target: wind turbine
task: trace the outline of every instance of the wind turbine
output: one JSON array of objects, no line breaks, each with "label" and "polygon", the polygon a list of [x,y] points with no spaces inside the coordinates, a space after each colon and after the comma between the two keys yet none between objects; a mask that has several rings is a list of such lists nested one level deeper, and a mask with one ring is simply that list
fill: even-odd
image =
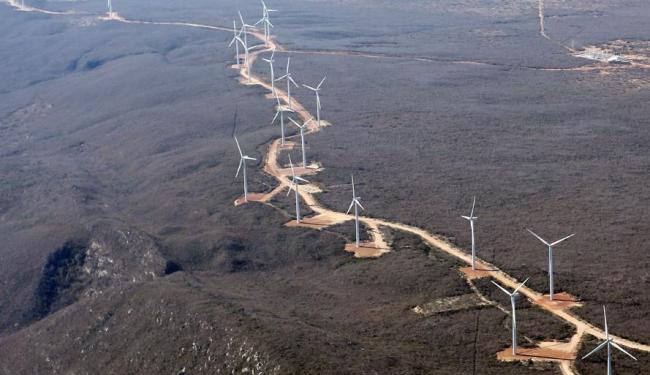
[{"label": "wind turbine", "polygon": [[233,20],[233,38],[229,44],[230,48],[234,42],[236,49],[236,62],[237,68],[240,68],[239,48],[239,44],[245,45],[244,44],[240,37],[242,31],[237,32],[236,24],[236,20]]},{"label": "wind turbine", "polygon": [[276,93],[277,104],[278,102],[277,110],[275,115],[271,123],[274,123],[278,117],[280,117],[281,135],[281,145],[285,145],[285,138],[284,117],[284,112],[291,112],[293,113],[294,111],[288,108],[281,106],[279,97],[278,97]]},{"label": "wind turbine", "polygon": [[241,13],[242,12],[238,12],[239,17],[242,24],[242,28],[241,29],[240,34],[243,33],[244,39],[243,38],[243,43],[245,51],[245,65],[247,66],[248,74],[248,82],[250,83],[251,79],[250,75],[249,54],[249,50],[253,48],[248,48],[247,35],[248,33],[247,28],[252,28],[255,26],[247,24],[246,24]]},{"label": "wind turbine", "polygon": [[474,196],[472,208],[469,216],[460,216],[463,218],[469,221],[470,222],[471,234],[471,244],[472,264],[472,270],[475,270],[475,237],[474,224],[475,220],[479,217],[474,217],[474,211],[476,200]]},{"label": "wind turbine", "polygon": [[613,375],[612,367],[611,352],[612,352],[611,347],[615,348],[622,352],[636,361],[637,359],[613,341],[613,339],[609,336],[607,323],[606,310],[605,306],[603,306],[605,336],[605,340],[589,353],[582,358],[583,360],[602,349],[603,347],[607,346],[607,375]]},{"label": "wind turbine", "polygon": [[292,109],[291,90],[291,84],[292,84],[297,88],[299,87],[292,77],[292,76],[289,70],[290,62],[290,55],[287,60],[286,70],[286,74],[281,77],[277,78],[276,81],[279,81],[285,79],[287,80],[287,87],[288,105],[289,109]]},{"label": "wind turbine", "polygon": [[310,182],[300,176],[296,176],[293,165],[289,154],[289,160],[291,168],[292,173],[291,184],[289,185],[289,189],[287,193],[287,197],[293,188],[295,195],[296,223],[300,223],[301,218],[300,209],[300,203],[298,187],[299,186],[298,182],[303,182],[308,183]]},{"label": "wind turbine", "polygon": [[354,180],[353,175],[351,175],[352,193],[353,198],[349,207],[346,213],[348,215],[354,206],[355,222],[355,228],[356,240],[355,244],[358,249],[360,241],[359,221],[359,217],[358,208],[365,210],[359,201],[360,197],[356,196],[355,189]]},{"label": "wind turbine", "polygon": [[305,122],[301,125],[292,118],[289,118],[291,122],[300,129],[301,144],[302,154],[302,159],[303,167],[307,167],[306,158],[305,148],[304,133],[306,126],[309,123],[314,119],[312,118]]},{"label": "wind turbine", "polygon": [[236,137],[234,137],[240,156],[240,161],[235,177],[238,177],[238,175],[243,165],[243,173],[244,195],[244,202],[248,202],[247,196],[248,192],[247,184],[246,161],[247,160],[252,160],[254,161],[258,159],[256,159],[243,154],[242,150],[238,141]]},{"label": "wind turbine", "polygon": [[268,40],[270,36],[270,28],[275,26],[270,22],[269,17],[269,13],[277,11],[277,10],[268,8],[263,0],[262,1],[263,11],[263,15],[261,19],[254,24],[257,25],[261,23],[263,23],[265,39],[265,44],[268,44]]},{"label": "wind turbine", "polygon": [[321,126],[320,117],[321,104],[320,100],[319,93],[320,90],[322,85],[326,79],[326,75],[321,81],[316,88],[306,85],[303,84],[304,87],[309,89],[315,92],[316,96],[317,108],[317,120],[319,128]]},{"label": "wind turbine", "polygon": [[512,352],[513,356],[516,355],[517,344],[516,329],[516,299],[519,295],[518,290],[530,279],[528,278],[523,282],[511,293],[507,290],[498,284],[493,281],[490,281],[509,296],[511,301],[512,314]]},{"label": "wind turbine", "polygon": [[270,58],[268,59],[264,58],[263,60],[270,64],[270,69],[271,81],[272,89],[272,93],[277,97],[274,84],[275,80],[275,78],[273,64],[275,60],[273,59],[275,51],[275,47],[272,51],[272,54]]},{"label": "wind turbine", "polygon": [[554,266],[553,257],[553,246],[554,246],[570,238],[576,234],[572,234],[557,241],[550,243],[546,241],[529,229],[526,230],[529,232],[543,243],[548,246],[548,251],[549,273],[549,280],[550,290],[549,294],[550,300],[553,300],[554,292],[554,281],[553,270]]}]

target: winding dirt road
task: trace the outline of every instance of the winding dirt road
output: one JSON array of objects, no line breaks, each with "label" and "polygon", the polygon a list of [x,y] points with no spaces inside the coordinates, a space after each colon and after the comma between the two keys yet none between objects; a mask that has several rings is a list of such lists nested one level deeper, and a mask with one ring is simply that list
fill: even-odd
[{"label": "winding dirt road", "polygon": [[[386,227],[416,235],[429,245],[471,265],[471,255],[459,248],[452,245],[443,238],[432,234],[420,228],[384,219],[363,216],[359,219],[372,229],[374,241],[383,241],[379,232],[379,227]],[[602,340],[605,336],[603,330],[584,320],[565,308],[556,308],[546,303],[540,303],[544,295],[528,287],[524,287],[519,290],[534,304],[575,327],[577,333],[566,346],[568,352],[577,353],[583,334],[589,334]],[[278,186],[258,200],[267,202],[290,185],[289,180],[278,162],[278,156],[281,150],[280,138],[271,142],[265,157],[263,170],[278,181]],[[315,196],[319,189],[314,186],[306,185],[299,193],[304,202],[316,213],[338,222],[353,220],[353,216],[332,210],[320,204]],[[129,20],[116,15],[109,18],[97,14],[99,18],[112,21],[133,24],[181,26],[228,32],[232,32],[231,28],[184,22],[164,22]],[[495,266],[479,259],[477,263],[478,268],[485,269],[488,276],[514,290],[520,282]],[[271,85],[256,75],[249,76],[243,64],[239,68],[240,80],[241,84],[262,86],[271,92]],[[263,53],[268,53],[272,50],[285,51],[276,41],[270,39],[265,48],[257,50],[249,54],[251,65]],[[610,336],[620,345],[639,351],[650,352],[650,346],[615,336]],[[22,11],[28,11],[56,15],[73,15],[78,13],[70,12],[52,12],[31,7],[22,7],[14,0],[8,0],[7,4]],[[297,115],[304,121],[314,116],[293,97],[292,104]],[[563,374],[574,374],[573,361],[557,359]],[[308,127],[307,135],[312,135],[322,130],[314,120]],[[288,105],[288,95],[276,86],[276,91],[281,101]],[[249,34],[264,43],[264,35],[256,31],[248,31]],[[346,53],[337,53],[329,51],[315,51],[314,53],[346,55]],[[368,57],[386,57],[367,54]],[[540,0],[540,13],[542,5]]]}]

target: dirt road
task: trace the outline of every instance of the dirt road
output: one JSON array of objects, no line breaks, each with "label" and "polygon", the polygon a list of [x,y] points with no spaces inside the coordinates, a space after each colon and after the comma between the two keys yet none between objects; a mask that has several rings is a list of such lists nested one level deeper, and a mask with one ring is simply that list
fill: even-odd
[{"label": "dirt road", "polygon": [[[373,239],[378,245],[387,246],[380,234],[379,227],[386,227],[416,235],[430,245],[466,263],[471,265],[471,255],[452,245],[444,239],[417,227],[382,219],[364,216],[359,219],[373,230]],[[601,339],[605,337],[604,331],[567,310],[554,307],[537,302],[544,295],[528,287],[519,289],[532,303],[574,326],[577,333],[567,345],[569,351],[577,353],[583,334],[589,334]],[[289,180],[278,163],[278,156],[280,152],[280,138],[272,142],[265,157],[263,170],[277,180],[279,185],[259,200],[267,202],[290,185]],[[304,188],[298,191],[304,201],[316,214],[331,218],[334,221],[345,221],[354,219],[351,215],[328,209],[319,203],[313,192],[319,189]],[[115,15],[107,20],[132,24],[192,27],[227,32],[232,32],[231,28],[183,22],[163,22],[131,20]],[[495,266],[479,259],[478,266],[490,270],[488,275],[507,287],[514,289],[520,282]],[[256,75],[248,76],[247,70],[242,63],[239,68],[240,82],[247,85],[259,85],[271,91],[271,85]],[[28,6],[23,7],[14,0],[8,0],[7,4],[21,11],[36,12],[53,15],[76,15],[72,12],[53,12]],[[265,47],[249,54],[251,65],[261,53],[268,53],[272,50],[285,51],[278,43],[271,38]],[[650,346],[615,336],[610,336],[620,345],[640,351],[650,352]],[[314,117],[293,97],[292,104],[297,115],[304,121]],[[572,361],[558,360],[562,373],[573,374]],[[314,120],[309,126],[306,135],[313,135],[321,129]],[[276,87],[277,96],[287,105],[288,99],[287,93]],[[264,35],[256,31],[248,31],[250,35],[264,43]],[[330,54],[332,51],[314,51],[314,53]],[[368,56],[367,57],[380,58],[386,56]],[[96,15],[100,18],[107,19],[104,15]]]}]

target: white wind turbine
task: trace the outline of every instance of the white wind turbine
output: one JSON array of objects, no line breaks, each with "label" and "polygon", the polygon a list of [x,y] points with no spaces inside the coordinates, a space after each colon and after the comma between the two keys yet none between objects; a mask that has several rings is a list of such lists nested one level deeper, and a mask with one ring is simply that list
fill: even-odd
[{"label": "white wind turbine", "polygon": [[296,223],[300,223],[301,218],[300,203],[299,193],[298,189],[299,185],[298,182],[303,182],[308,183],[310,182],[300,176],[296,176],[293,165],[289,154],[289,161],[292,173],[291,182],[288,189],[287,196],[288,196],[293,188],[295,195]]},{"label": "white wind turbine", "polygon": [[275,51],[275,47],[272,51],[272,56],[268,59],[264,58],[263,60],[270,64],[270,71],[272,90],[273,95],[276,95],[275,86],[274,81],[275,83],[275,77],[273,63],[276,61],[273,59]]},{"label": "white wind turbine", "polygon": [[244,40],[243,38],[243,43],[245,51],[245,65],[247,66],[248,76],[248,82],[250,83],[251,79],[250,72],[251,71],[249,61],[249,52],[252,48],[253,47],[249,48],[248,45],[247,37],[248,33],[247,28],[252,28],[255,26],[247,24],[246,24],[241,13],[242,12],[238,12],[239,17],[242,24],[242,27],[240,33],[241,35],[243,32]]},{"label": "white wind turbine", "polygon": [[281,145],[285,145],[285,137],[284,116],[284,112],[289,112],[293,113],[294,111],[288,108],[281,105],[279,97],[276,94],[277,104],[277,110],[275,115],[271,123],[274,123],[278,117],[280,117],[281,135]]},{"label": "white wind turbine", "polygon": [[263,11],[263,15],[261,19],[254,24],[257,25],[261,23],[263,23],[265,39],[265,44],[268,44],[268,42],[270,35],[270,27],[274,27],[269,18],[269,13],[277,11],[277,10],[268,8],[263,0],[262,1]]},{"label": "white wind turbine", "polygon": [[356,239],[355,244],[358,249],[360,242],[360,234],[359,215],[358,208],[364,209],[360,202],[360,197],[356,196],[354,180],[353,175],[351,175],[352,193],[353,198],[347,211],[346,214],[349,214],[353,207],[354,208],[355,220],[355,229]]},{"label": "white wind turbine", "polygon": [[305,122],[301,125],[292,118],[289,118],[292,123],[300,129],[301,144],[302,154],[302,159],[303,167],[307,167],[305,147],[304,135],[304,131],[307,125],[308,124],[314,119],[312,118]]},{"label": "white wind turbine", "polygon": [[291,84],[292,84],[297,88],[299,87],[292,77],[292,76],[289,70],[290,64],[290,55],[287,60],[286,70],[286,74],[276,79],[278,81],[285,79],[287,80],[287,87],[288,105],[289,109],[292,109],[291,88]]},{"label": "white wind turbine", "polygon": [[572,234],[557,241],[550,243],[543,239],[538,235],[529,229],[526,230],[529,232],[543,243],[548,246],[549,278],[549,294],[550,300],[553,300],[554,294],[554,275],[553,246],[554,246],[570,238],[576,234]]},{"label": "white wind turbine", "polygon": [[316,93],[317,111],[317,120],[319,128],[321,126],[320,117],[321,104],[319,94],[322,85],[326,79],[326,75],[321,81],[315,88],[310,86],[306,85],[303,84],[304,87],[311,90]]},{"label": "white wind turbine", "polygon": [[246,161],[247,160],[252,160],[254,161],[258,159],[256,159],[243,154],[242,150],[238,141],[236,137],[234,137],[236,142],[237,147],[240,155],[240,161],[235,177],[238,177],[238,175],[243,166],[243,173],[244,195],[244,202],[248,202],[247,196],[248,192],[247,184]]},{"label": "white wind turbine", "polygon": [[474,216],[474,211],[476,200],[474,196],[472,208],[469,216],[460,216],[463,218],[469,221],[470,222],[471,236],[471,245],[472,265],[472,269],[475,270],[475,235],[474,222],[478,218]]},{"label": "white wind turbine", "polygon": [[613,341],[608,332],[608,328],[605,305],[603,307],[604,319],[605,341],[600,344],[594,349],[589,353],[582,358],[583,360],[602,349],[603,347],[607,346],[607,375],[612,375],[613,373],[612,366],[611,351],[612,346],[630,357],[636,361],[637,359]]},{"label": "white wind turbine", "polygon": [[511,293],[507,290],[498,284],[493,281],[491,282],[495,285],[510,297],[511,302],[512,314],[511,312],[512,320],[512,352],[513,356],[516,355],[517,344],[516,323],[516,298],[519,296],[518,291],[528,280],[528,278],[523,282]]},{"label": "white wind turbine", "polygon": [[241,43],[244,47],[245,48],[244,42],[242,41],[240,37],[242,32],[241,29],[238,33],[236,26],[236,20],[233,20],[233,38],[229,44],[229,48],[230,47],[234,44],[235,44],[236,50],[236,57],[235,55],[237,68],[240,68],[240,61],[239,44]]}]

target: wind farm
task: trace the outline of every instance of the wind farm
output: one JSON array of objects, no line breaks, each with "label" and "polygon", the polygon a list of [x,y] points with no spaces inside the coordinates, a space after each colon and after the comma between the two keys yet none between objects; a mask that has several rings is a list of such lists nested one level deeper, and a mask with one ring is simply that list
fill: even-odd
[{"label": "wind farm", "polygon": [[[66,371],[186,373],[202,372],[307,373],[431,373],[534,374],[645,373],[650,363],[644,316],[649,298],[642,287],[644,237],[642,208],[646,191],[643,177],[645,128],[628,125],[643,118],[645,107],[615,106],[619,101],[643,98],[643,63],[615,66],[576,59],[557,38],[568,31],[556,5],[507,6],[509,17],[543,26],[530,36],[483,7],[470,22],[459,9],[405,2],[400,10],[384,5],[375,8],[383,22],[350,22],[338,4],[225,3],[215,17],[190,4],[179,22],[160,9],[141,16],[139,6],[124,4],[114,22],[92,24],[89,19],[105,19],[105,11],[84,5],[58,4],[38,22],[66,24],[54,38],[76,38],[78,27],[103,29],[95,38],[111,35],[111,53],[83,41],[41,50],[40,54],[80,53],[60,76],[40,70],[5,76],[4,133],[0,170],[6,182],[0,207],[8,250],[30,242],[26,252],[7,251],[2,302],[13,292],[16,304],[0,306],[0,359],[11,373]],[[633,31],[642,22],[628,15],[645,5],[626,5],[627,12],[596,2],[599,13],[571,4],[585,35],[594,35],[587,18],[602,13]],[[397,14],[412,14],[413,26],[408,38],[385,36]],[[605,303],[616,306],[612,333],[600,308]],[[25,264],[29,256],[34,267],[21,279],[10,265]],[[476,48],[458,51],[458,39],[446,46],[444,35],[472,42]],[[512,47],[535,39],[537,55]],[[243,14],[263,14],[255,25],[246,24]],[[432,28],[435,23],[453,22],[455,31]],[[19,16],[8,6],[0,16],[10,21]],[[603,86],[619,85],[618,95],[603,94]],[[511,55],[490,55],[484,44]],[[326,100],[327,122],[321,118],[321,99]],[[87,103],[111,102],[89,112]],[[611,105],[607,112],[594,109],[605,102]],[[4,68],[23,71],[11,63]]]}]

